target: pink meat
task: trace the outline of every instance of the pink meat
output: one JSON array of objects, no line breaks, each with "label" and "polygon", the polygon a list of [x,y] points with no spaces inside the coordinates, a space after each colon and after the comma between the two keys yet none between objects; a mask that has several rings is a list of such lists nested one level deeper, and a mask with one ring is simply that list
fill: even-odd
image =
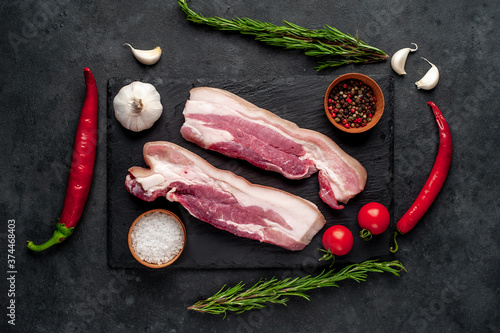
[{"label": "pink meat", "polygon": [[216,151],[231,157],[245,160],[254,165],[263,169],[278,172],[290,179],[300,179],[305,178],[319,171],[318,177],[320,189],[320,198],[333,208],[338,209],[344,208],[339,202],[345,203],[365,188],[367,174],[364,167],[356,160],[343,151],[338,145],[329,138],[318,132],[298,127],[295,123],[285,120],[266,110],[259,108],[251,103],[227,91],[215,88],[202,87],[192,89],[190,98],[186,103],[183,114],[186,120],[180,130],[184,138],[204,148]]},{"label": "pink meat", "polygon": [[252,184],[228,171],[217,169],[195,154],[170,142],[149,142],[144,147],[144,158],[150,168],[131,167],[124,183],[130,193],[146,201],[152,201],[161,196],[165,196],[169,201],[178,202],[188,210],[191,215],[220,229],[228,231],[238,236],[253,239],[272,244],[291,250],[300,250],[310,243],[312,237],[325,225],[325,219],[313,203],[278,189]]}]

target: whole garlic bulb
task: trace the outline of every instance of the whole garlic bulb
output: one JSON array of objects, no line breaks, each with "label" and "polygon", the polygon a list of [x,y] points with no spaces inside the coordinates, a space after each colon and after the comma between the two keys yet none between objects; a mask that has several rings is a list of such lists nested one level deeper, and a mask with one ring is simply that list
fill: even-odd
[{"label": "whole garlic bulb", "polygon": [[138,132],[150,128],[158,120],[162,113],[163,109],[161,102],[161,96],[152,84],[136,81],[128,85],[123,86],[113,100],[113,106],[117,120],[126,128],[132,131]]}]

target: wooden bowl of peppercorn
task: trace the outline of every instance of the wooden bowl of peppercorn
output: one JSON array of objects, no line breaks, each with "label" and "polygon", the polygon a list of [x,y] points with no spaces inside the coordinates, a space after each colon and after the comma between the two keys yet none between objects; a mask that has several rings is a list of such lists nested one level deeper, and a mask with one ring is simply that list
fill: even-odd
[{"label": "wooden bowl of peppercorn", "polygon": [[374,127],[378,122],[383,114],[385,103],[382,91],[378,84],[372,79],[365,75],[357,73],[350,73],[339,76],[329,85],[324,98],[324,106],[327,117],[334,126],[340,130],[349,133],[359,133],[367,131]]}]

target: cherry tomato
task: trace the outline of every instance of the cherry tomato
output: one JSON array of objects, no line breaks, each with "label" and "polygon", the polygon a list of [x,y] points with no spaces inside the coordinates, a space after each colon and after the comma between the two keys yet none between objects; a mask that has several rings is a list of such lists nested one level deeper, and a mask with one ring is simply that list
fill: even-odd
[{"label": "cherry tomato", "polygon": [[366,204],[362,207],[358,213],[358,222],[361,228],[369,230],[373,235],[377,235],[383,233],[388,227],[390,223],[390,214],[385,206],[377,202],[371,202]]},{"label": "cherry tomato", "polygon": [[335,225],[328,228],[323,235],[322,240],[323,245],[325,249],[336,255],[340,256],[345,255],[352,249],[353,243],[353,235],[349,229],[341,225]]}]

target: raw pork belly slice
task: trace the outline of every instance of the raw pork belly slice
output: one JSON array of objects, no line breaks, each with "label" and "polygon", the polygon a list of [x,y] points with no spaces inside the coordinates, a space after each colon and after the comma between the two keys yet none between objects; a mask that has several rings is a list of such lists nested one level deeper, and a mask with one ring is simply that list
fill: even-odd
[{"label": "raw pork belly slice", "polygon": [[291,250],[302,250],[325,224],[325,219],[316,206],[311,202],[281,190],[253,184],[229,171],[217,169],[199,156],[179,146],[169,142],[149,142],[144,145],[144,159],[150,168],[134,167],[130,168],[125,183],[129,192],[137,197],[146,201],[152,201],[160,196],[165,196],[169,201],[178,202],[188,210],[190,214],[201,220],[241,237],[249,238],[276,245]]},{"label": "raw pork belly slice", "polygon": [[365,168],[356,160],[343,151],[336,143],[326,136],[318,132],[298,127],[295,123],[285,120],[266,110],[262,109],[234,94],[217,88],[201,87],[192,89],[183,112],[186,121],[181,128],[181,133],[186,140],[193,142],[204,148],[216,151],[231,157],[243,159],[260,168],[278,172],[291,179],[299,179],[307,177],[319,170],[318,178],[320,187],[319,194],[323,201],[333,208],[338,209],[344,208],[339,202],[345,203],[364,189],[367,176]]}]

